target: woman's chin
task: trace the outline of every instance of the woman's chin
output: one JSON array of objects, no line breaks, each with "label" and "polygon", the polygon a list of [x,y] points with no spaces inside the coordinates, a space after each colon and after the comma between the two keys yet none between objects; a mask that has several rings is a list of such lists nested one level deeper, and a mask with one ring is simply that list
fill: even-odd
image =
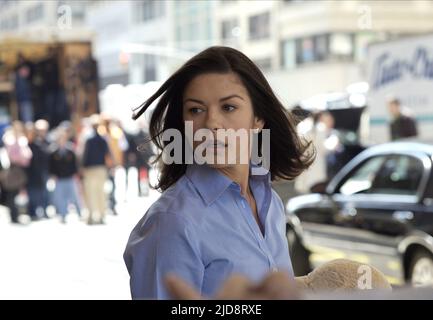
[{"label": "woman's chin", "polygon": [[225,163],[206,163],[209,167],[217,169],[221,169],[230,167],[233,166]]},{"label": "woman's chin", "polygon": [[222,162],[218,162],[216,163],[206,163],[207,165],[208,166],[215,169],[224,169],[229,168],[235,166],[235,164],[229,164]]}]

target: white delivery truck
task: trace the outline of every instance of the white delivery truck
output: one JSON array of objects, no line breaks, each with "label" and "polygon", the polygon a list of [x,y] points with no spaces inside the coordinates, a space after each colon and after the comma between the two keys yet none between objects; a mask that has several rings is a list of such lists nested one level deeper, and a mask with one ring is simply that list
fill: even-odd
[{"label": "white delivery truck", "polygon": [[370,118],[370,142],[375,143],[390,141],[389,126],[389,116],[386,102],[389,97],[398,98],[407,109],[417,119],[419,135],[418,139],[425,142],[433,142],[433,34],[406,37],[396,40],[372,44],[368,49],[367,72],[369,87],[367,102]]}]

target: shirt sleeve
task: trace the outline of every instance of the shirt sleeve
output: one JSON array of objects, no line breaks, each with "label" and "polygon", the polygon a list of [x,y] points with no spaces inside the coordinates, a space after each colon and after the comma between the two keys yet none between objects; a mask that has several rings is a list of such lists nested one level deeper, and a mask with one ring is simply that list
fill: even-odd
[{"label": "shirt sleeve", "polygon": [[124,255],[125,262],[127,266],[130,277],[130,285],[132,299],[171,299],[164,282],[165,276],[169,273],[173,273],[180,277],[201,292],[202,283],[204,274],[204,266],[202,262],[198,247],[198,241],[197,237],[193,232],[192,226],[178,214],[162,213],[158,213],[153,215],[146,221],[137,225],[132,232],[127,245]]}]

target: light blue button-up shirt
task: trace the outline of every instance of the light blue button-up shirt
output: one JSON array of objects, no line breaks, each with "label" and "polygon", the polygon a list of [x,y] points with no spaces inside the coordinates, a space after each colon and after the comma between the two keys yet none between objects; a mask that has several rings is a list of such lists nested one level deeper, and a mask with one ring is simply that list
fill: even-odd
[{"label": "light blue button-up shirt", "polygon": [[259,218],[264,230],[263,235],[246,200],[241,194],[239,185],[215,169],[207,166],[194,164],[188,166],[186,174],[162,194],[132,231],[124,254],[124,258],[130,277],[131,294],[133,298],[166,299],[170,298],[164,284],[164,277],[169,273],[174,273],[189,283],[205,296],[213,296],[225,280],[233,273],[239,273],[255,281],[261,280],[268,272],[277,270],[284,271],[293,276],[285,232],[285,222],[284,207],[280,198],[271,188],[270,174],[262,175],[250,175],[249,184],[256,201]]}]

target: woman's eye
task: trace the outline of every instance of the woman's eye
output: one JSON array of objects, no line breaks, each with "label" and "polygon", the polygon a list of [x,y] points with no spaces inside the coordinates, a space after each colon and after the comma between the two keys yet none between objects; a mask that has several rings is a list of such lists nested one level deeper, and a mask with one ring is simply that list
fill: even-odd
[{"label": "woman's eye", "polygon": [[202,109],[197,107],[192,107],[194,108],[190,108],[189,111],[191,114],[197,114],[203,111]]},{"label": "woman's eye", "polygon": [[226,104],[226,105],[223,106],[224,111],[230,112],[234,110],[235,109],[237,108],[235,106]]}]

